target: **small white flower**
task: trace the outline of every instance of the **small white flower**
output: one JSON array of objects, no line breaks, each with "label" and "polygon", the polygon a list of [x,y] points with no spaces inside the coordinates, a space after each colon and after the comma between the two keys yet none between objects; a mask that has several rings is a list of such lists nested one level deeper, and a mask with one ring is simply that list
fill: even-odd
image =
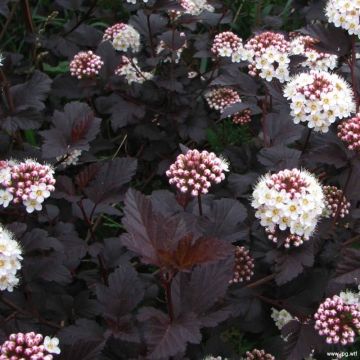
[{"label": "small white flower", "polygon": [[0,67],[4,66],[3,65],[3,62],[5,58],[3,56],[1,52],[0,53]]},{"label": "small white flower", "polygon": [[50,196],[50,191],[47,190],[47,188],[46,184],[42,183],[38,185],[32,185],[31,187],[31,191],[29,195],[30,199],[34,200],[39,203],[45,202],[43,201]]},{"label": "small white flower", "polygon": [[29,213],[31,213],[35,211],[35,210],[40,211],[42,210],[42,205],[35,199],[30,199],[23,202],[23,203],[26,208],[26,211]]},{"label": "small white flower", "polygon": [[47,352],[55,354],[60,354],[61,352],[61,351],[58,345],[59,345],[59,339],[55,337],[51,338],[48,336],[47,335],[44,339],[44,348]]},{"label": "small white flower", "polygon": [[13,200],[13,195],[7,190],[0,189],[0,206],[1,204],[4,208],[8,207],[9,203]]}]

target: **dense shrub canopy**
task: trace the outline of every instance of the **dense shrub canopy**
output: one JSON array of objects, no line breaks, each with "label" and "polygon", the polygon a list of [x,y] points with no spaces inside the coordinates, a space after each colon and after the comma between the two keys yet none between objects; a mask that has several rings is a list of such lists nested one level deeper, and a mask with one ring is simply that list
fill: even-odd
[{"label": "dense shrub canopy", "polygon": [[360,157],[360,66],[359,57],[360,2],[339,0],[235,0],[132,0],[122,1],[100,0],[0,0],[0,213],[0,359],[90,360],[141,359],[324,359],[330,352],[355,351],[359,346],[360,317]]}]

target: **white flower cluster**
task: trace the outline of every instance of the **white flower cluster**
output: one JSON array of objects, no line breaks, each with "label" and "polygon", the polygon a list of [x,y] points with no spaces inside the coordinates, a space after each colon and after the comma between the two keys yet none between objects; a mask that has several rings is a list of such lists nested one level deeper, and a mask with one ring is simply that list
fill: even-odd
[{"label": "white flower cluster", "polygon": [[307,122],[307,126],[314,129],[316,131],[325,133],[328,132],[329,126],[337,120],[347,117],[355,111],[355,105],[353,97],[353,93],[348,83],[337,75],[324,71],[317,71],[313,70],[309,73],[302,73],[294,77],[284,88],[284,95],[286,99],[290,100],[291,112],[294,123]]},{"label": "white flower cluster", "polygon": [[330,54],[319,51],[314,46],[318,41],[310,36],[306,36],[299,34],[295,34],[294,38],[290,43],[290,51],[291,55],[298,55],[305,56],[306,60],[301,63],[301,67],[307,67],[311,69],[324,70],[333,70],[337,65],[338,59],[337,55]]},{"label": "white flower cluster", "polygon": [[272,312],[271,314],[271,318],[274,320],[275,324],[280,331],[286,324],[294,319],[289,312],[284,309],[283,309],[279,311],[274,308],[271,308]]},{"label": "white flower cluster", "polygon": [[214,12],[214,8],[212,5],[208,4],[207,0],[180,0],[180,4],[184,9],[186,14],[197,16],[201,14],[204,11]]},{"label": "white flower cluster", "polygon": [[56,157],[56,160],[60,162],[61,160],[61,165],[64,169],[65,168],[72,165],[76,165],[78,162],[80,155],[81,157],[82,150],[77,149],[73,149],[70,151],[65,155],[60,156]]},{"label": "white flower cluster", "polygon": [[153,78],[153,74],[149,72],[142,71],[138,64],[138,60],[135,58],[130,59],[126,56],[122,56],[120,64],[115,71],[115,75],[123,76],[128,84],[135,83],[141,84],[145,81]]},{"label": "white flower cluster", "polygon": [[324,197],[322,188],[317,179],[306,170],[291,169],[293,170],[284,170],[272,175],[268,174],[262,177],[255,187],[253,194],[252,206],[257,210],[255,216],[260,219],[261,225],[265,227],[269,234],[269,239],[274,242],[278,242],[278,236],[286,236],[284,245],[287,249],[291,246],[298,246],[310,238],[324,209]]},{"label": "white flower cluster", "polygon": [[359,292],[354,292],[349,290],[345,290],[347,291],[340,292],[339,296],[343,301],[344,303],[348,304],[359,305],[360,307],[360,290],[357,291]]},{"label": "white flower cluster", "polygon": [[249,74],[252,76],[259,76],[267,81],[272,81],[275,77],[282,83],[289,80],[290,47],[290,43],[285,38],[283,34],[268,31],[259,34],[248,40],[244,47],[246,51],[245,55],[250,63],[249,66]]},{"label": "white flower cluster", "polygon": [[3,56],[1,52],[0,53],[0,67],[4,66],[3,65],[3,62],[5,58]]},{"label": "white flower cluster", "polygon": [[11,292],[16,285],[18,284],[19,280],[16,276],[17,271],[22,267],[20,261],[22,260],[21,251],[19,244],[13,239],[13,235],[9,231],[5,230],[0,224],[0,291],[7,290]]},{"label": "white flower cluster", "polygon": [[114,35],[114,37],[112,43],[115,49],[119,51],[123,51],[125,52],[129,50],[133,52],[138,52],[140,49],[140,35],[131,25],[123,24],[123,28],[117,31]]},{"label": "white flower cluster", "polygon": [[328,0],[325,10],[325,13],[329,21],[329,22],[333,23],[336,27],[340,27],[348,31],[350,35],[355,35],[360,36],[360,0]]}]

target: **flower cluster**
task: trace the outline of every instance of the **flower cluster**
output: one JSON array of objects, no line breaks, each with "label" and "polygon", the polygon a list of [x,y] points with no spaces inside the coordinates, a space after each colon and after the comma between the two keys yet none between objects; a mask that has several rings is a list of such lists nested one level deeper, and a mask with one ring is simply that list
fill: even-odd
[{"label": "flower cluster", "polygon": [[[126,0],[128,3],[133,4],[135,5],[137,1],[138,0]],[[141,0],[145,3],[146,3],[149,1],[147,0]]]},{"label": "flower cluster", "polygon": [[21,203],[25,206],[28,213],[31,213],[35,210],[41,211],[44,200],[49,197],[51,192],[55,190],[54,170],[48,165],[43,165],[33,160],[29,159],[19,163],[10,161],[8,162],[1,162],[0,167],[0,184],[3,188],[0,191],[0,205],[7,207],[11,201],[15,204],[19,204]]},{"label": "flower cluster", "polygon": [[94,76],[98,75],[100,70],[105,63],[101,60],[101,57],[95,54],[90,50],[88,51],[82,51],[75,55],[69,66],[71,75],[78,78],[78,79],[96,77]]},{"label": "flower cluster", "polygon": [[343,121],[339,124],[338,129],[338,136],[341,140],[347,144],[349,150],[353,150],[359,152],[360,152],[360,113],[355,116],[349,119]]},{"label": "flower cluster", "polygon": [[207,0],[180,0],[180,4],[186,14],[188,14],[196,16],[200,15],[203,11],[207,11],[212,12],[214,11],[214,7],[212,5],[208,4]]},{"label": "flower cluster", "polygon": [[250,109],[246,109],[233,115],[232,120],[233,123],[239,125],[243,125],[247,124],[251,122],[251,117],[252,113]]},{"label": "flower cluster", "polygon": [[140,49],[140,34],[130,25],[123,23],[118,23],[106,29],[103,36],[103,41],[110,40],[116,50],[127,52],[126,51],[130,50],[133,52],[138,52]]},{"label": "flower cluster", "polygon": [[355,35],[360,36],[360,0],[328,0],[325,10],[326,17],[328,18],[329,22],[333,23],[336,27],[340,27],[348,31],[350,35]]},{"label": "flower cluster", "polygon": [[356,292],[355,292],[347,290],[343,292],[340,292],[339,296],[345,304],[353,304],[359,306],[360,306],[360,291]]},{"label": "flower cluster", "polygon": [[323,70],[333,70],[337,65],[338,57],[335,55],[319,51],[315,47],[318,41],[314,37],[302,35],[298,33],[292,33],[293,40],[290,43],[290,51],[291,55],[298,55],[305,56],[306,60],[300,64],[304,67],[308,67],[312,69]]},{"label": "flower cluster", "polygon": [[[178,49],[176,51],[175,50],[173,55],[171,55],[168,56],[163,60],[166,64],[166,62],[171,62],[172,60],[172,56],[174,56],[174,61],[175,63],[179,63],[181,58],[182,53],[187,46],[187,42],[185,41],[183,45]],[[159,54],[164,51],[171,52],[172,54],[172,51],[170,47],[162,40],[161,39],[156,49],[156,53]],[[180,36],[185,38],[185,33],[181,31]]]},{"label": "flower cluster", "polygon": [[3,65],[3,62],[5,58],[4,57],[0,51],[0,67],[4,66]]},{"label": "flower cluster", "polygon": [[290,44],[282,34],[268,31],[259,34],[248,40],[244,47],[246,51],[247,60],[250,62],[249,67],[249,74],[252,76],[258,76],[270,82],[273,78],[277,78],[281,82],[289,81]]},{"label": "flower cluster", "polygon": [[217,357],[210,355],[207,356],[203,359],[206,360],[225,360],[227,359],[220,357],[222,356],[215,356]]},{"label": "flower cluster", "polygon": [[331,298],[327,298],[319,307],[314,316],[315,320],[315,328],[321,336],[326,336],[326,342],[329,344],[338,344],[345,345],[353,343],[360,330],[360,309],[358,304],[349,304],[343,301],[341,297],[336,295]]},{"label": "flower cluster", "polygon": [[198,150],[189,150],[184,154],[180,154],[175,161],[166,172],[170,184],[175,186],[182,193],[187,193],[196,196],[207,193],[212,184],[218,184],[226,178],[224,172],[229,171],[227,162],[221,158],[217,157],[214,153],[206,151],[199,152]]},{"label": "flower cluster", "polygon": [[338,216],[342,218],[349,214],[349,210],[351,205],[347,200],[342,190],[337,188],[336,186],[323,186],[324,197],[325,205],[324,216],[334,218]]},{"label": "flower cluster", "polygon": [[231,31],[228,31],[217,34],[214,39],[211,50],[214,55],[222,57],[230,57],[232,62],[238,62],[243,61],[248,59],[247,53],[244,48],[243,44],[242,39],[232,32]]},{"label": "flower cluster", "polygon": [[307,126],[314,129],[316,131],[324,133],[328,131],[330,125],[335,122],[337,118],[343,118],[348,116],[355,111],[355,105],[352,91],[346,81],[345,81],[337,75],[324,71],[317,71],[313,70],[309,73],[302,73],[294,77],[284,88],[284,96],[290,101],[291,113],[294,123],[307,122]]},{"label": "flower cluster", "polygon": [[284,309],[283,309],[279,311],[274,308],[270,309],[272,310],[271,318],[274,320],[275,324],[280,331],[286,324],[294,319],[289,312]]},{"label": "flower cluster", "polygon": [[76,165],[78,162],[80,155],[81,157],[82,150],[76,149],[72,149],[65,155],[63,155],[56,157],[56,161],[59,162],[61,162],[61,166],[64,168],[72,165]]},{"label": "flower cluster", "polygon": [[11,334],[8,339],[0,347],[0,360],[53,360],[53,354],[60,354],[60,348],[58,347],[59,341],[56,337],[52,338],[46,336],[44,340],[43,335],[32,332],[27,333],[21,333]]},{"label": "flower cluster", "polygon": [[275,358],[274,356],[270,354],[265,352],[265,350],[262,350],[254,349],[251,351],[247,351],[245,360],[275,360]]},{"label": "flower cluster", "polygon": [[22,260],[21,251],[19,244],[13,239],[13,235],[9,231],[5,230],[0,224],[0,291],[7,290],[11,292],[16,285],[18,284],[19,280],[16,276],[17,271],[22,267],[20,261]]},{"label": "flower cluster", "polygon": [[141,70],[138,64],[138,60],[135,58],[131,59],[125,56],[122,56],[120,62],[119,66],[115,69],[115,75],[123,76],[128,84],[135,83],[141,84],[145,81],[153,78],[153,74],[149,72],[145,72]]},{"label": "flower cluster", "polygon": [[305,170],[291,169],[293,170],[284,170],[272,175],[268,174],[262,177],[255,187],[253,194],[252,206],[257,210],[255,216],[260,219],[261,225],[265,227],[269,235],[269,239],[276,243],[279,236],[285,237],[284,247],[297,246],[301,245],[303,241],[308,240],[314,231],[319,218],[323,212],[324,206],[324,197],[321,185],[315,177]]},{"label": "flower cluster", "polygon": [[224,109],[236,103],[242,102],[238,92],[230,88],[221,87],[223,88],[221,88],[217,88],[210,91],[205,95],[205,98],[210,108],[219,111],[221,114],[224,110]]},{"label": "flower cluster", "polygon": [[228,283],[232,284],[235,283],[239,283],[249,281],[254,274],[253,270],[255,265],[254,264],[254,258],[250,255],[249,250],[242,246],[235,246],[235,263],[234,268],[233,279]]}]

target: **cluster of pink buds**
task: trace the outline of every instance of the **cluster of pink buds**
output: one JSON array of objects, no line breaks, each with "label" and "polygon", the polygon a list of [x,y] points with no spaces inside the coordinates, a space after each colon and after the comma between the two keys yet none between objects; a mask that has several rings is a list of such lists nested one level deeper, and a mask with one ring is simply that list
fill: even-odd
[{"label": "cluster of pink buds", "polygon": [[230,88],[228,88],[222,87],[224,88],[220,88],[214,89],[208,92],[205,96],[205,98],[208,104],[211,109],[218,110],[221,114],[224,110],[224,109],[236,103],[242,102],[238,92]]},{"label": "cluster of pink buds", "polygon": [[232,62],[239,62],[242,60],[247,60],[247,54],[244,49],[242,39],[232,32],[230,31],[227,31],[220,33],[215,36],[211,50],[214,55],[221,57],[230,57]]},{"label": "cluster of pink buds", "polygon": [[323,190],[325,198],[325,211],[324,209],[325,216],[334,218],[337,217],[343,218],[349,214],[349,210],[351,205],[347,200],[342,190],[337,188],[336,186],[323,186]]},{"label": "cluster of pink buds", "polygon": [[250,109],[246,109],[241,112],[239,112],[233,115],[232,120],[233,123],[239,125],[243,125],[247,124],[251,122],[251,117],[252,113]]},{"label": "cluster of pink buds", "polygon": [[249,351],[246,352],[246,356],[245,360],[275,360],[275,358],[274,356],[270,354],[265,352],[265,350],[263,350],[253,349],[251,352]]},{"label": "cluster of pink buds", "polygon": [[339,124],[338,129],[338,136],[343,142],[347,144],[349,150],[353,150],[359,152],[360,152],[360,113],[356,115],[356,116],[349,119],[345,120]]},{"label": "cluster of pink buds", "polygon": [[247,281],[249,281],[254,274],[253,270],[255,265],[254,264],[254,258],[250,255],[249,250],[242,246],[235,246],[235,261],[233,279],[229,282],[230,284],[237,283],[241,283]]},{"label": "cluster of pink buds", "polygon": [[107,40],[111,42],[116,50],[125,52],[129,50],[133,52],[138,52],[140,49],[140,34],[130,25],[123,23],[118,23],[106,29],[103,36],[103,41]]},{"label": "cluster of pink buds", "polygon": [[329,344],[336,344],[347,345],[353,343],[360,330],[360,310],[358,304],[346,304],[337,294],[331,298],[327,298],[319,307],[314,316],[315,320],[315,328],[321,336],[326,336],[326,342]]},{"label": "cluster of pink buds", "polygon": [[275,230],[276,229],[265,228],[265,232],[267,233],[268,239],[275,243],[278,243],[280,239],[279,240],[280,237],[282,241],[285,248],[296,247],[298,247],[304,243],[304,241],[305,241],[309,240],[303,236],[295,234],[288,234],[284,235],[284,234],[280,232]]},{"label": "cluster of pink buds", "polygon": [[53,354],[60,354],[60,348],[58,347],[59,341],[57,338],[44,337],[40,334],[37,334],[33,332],[23,333],[11,334],[8,339],[0,347],[0,360],[53,360]]},{"label": "cluster of pink buds", "polygon": [[247,52],[247,58],[250,63],[249,66],[249,74],[252,76],[259,76],[269,81],[276,77],[281,82],[286,82],[289,78],[290,48],[290,44],[282,34],[268,31],[259,34],[250,39],[245,45],[244,47]]},{"label": "cluster of pink buds", "polygon": [[70,63],[70,71],[71,75],[79,79],[88,78],[92,78],[98,75],[100,70],[105,63],[101,60],[101,57],[95,54],[91,51],[82,51],[75,55],[73,59]]},{"label": "cluster of pink buds", "polygon": [[175,161],[166,172],[170,185],[174,185],[182,193],[187,193],[196,196],[207,193],[212,184],[218,184],[226,178],[224,172],[229,171],[227,162],[223,159],[216,156],[214,153],[206,151],[199,152],[198,150],[189,150],[184,154],[180,154]]},{"label": "cluster of pink buds", "polygon": [[19,204],[21,203],[25,206],[28,213],[31,213],[35,210],[41,211],[44,200],[49,197],[51,192],[55,190],[54,184],[55,186],[54,170],[48,165],[44,165],[30,159],[20,163],[16,163],[11,161],[7,162],[7,166],[0,169],[1,186],[4,188],[0,190],[0,205],[7,207],[11,201],[15,204]]}]

